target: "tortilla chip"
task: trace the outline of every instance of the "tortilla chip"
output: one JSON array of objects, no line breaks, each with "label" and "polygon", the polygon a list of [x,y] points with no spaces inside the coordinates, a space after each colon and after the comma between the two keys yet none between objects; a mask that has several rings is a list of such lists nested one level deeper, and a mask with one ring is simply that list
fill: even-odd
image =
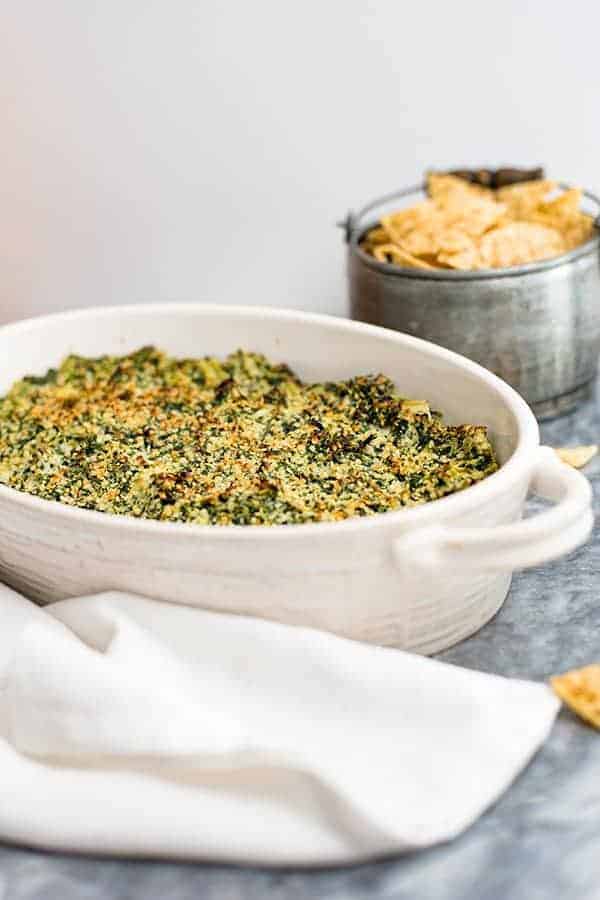
[{"label": "tortilla chip", "polygon": [[499,228],[493,229],[483,236],[479,246],[482,264],[486,268],[499,268],[520,265],[558,255],[565,251],[564,239],[557,230],[541,224],[526,222],[514,222]]},{"label": "tortilla chip", "polygon": [[397,265],[425,269],[433,269],[434,267],[423,260],[416,257],[404,250],[396,244],[389,243],[376,246],[373,251],[373,256],[380,262],[391,262]]},{"label": "tortilla chip", "polygon": [[555,452],[563,462],[577,469],[584,467],[598,452],[598,445],[588,445],[566,448],[555,448]]},{"label": "tortilla chip", "polygon": [[590,240],[593,236],[595,232],[595,224],[594,220],[590,215],[583,213],[579,213],[576,217],[572,218],[566,228],[563,228],[562,233],[567,249],[570,250]]},{"label": "tortilla chip", "polygon": [[557,696],[581,718],[600,731],[600,665],[594,664],[577,670],[572,670],[561,675],[551,677],[550,682],[552,687]]},{"label": "tortilla chip", "polygon": [[438,237],[438,252],[452,253],[467,249],[473,246],[473,240],[460,226],[449,226],[440,230]]},{"label": "tortilla chip", "polygon": [[443,252],[438,255],[439,262],[451,268],[459,270],[475,270],[483,267],[480,254],[478,249],[475,245],[471,244],[471,246],[460,251],[451,253]]},{"label": "tortilla chip", "polygon": [[381,217],[380,224],[382,228],[390,237],[395,238],[404,234],[416,227],[429,222],[437,215],[437,205],[430,200],[426,200],[412,206]]},{"label": "tortilla chip", "polygon": [[427,192],[430,197],[437,201],[447,202],[450,195],[461,196],[489,197],[493,199],[493,191],[489,188],[482,185],[466,181],[464,178],[452,174],[431,172],[427,174]]},{"label": "tortilla chip", "polygon": [[550,204],[545,204],[531,215],[531,221],[554,228],[561,233],[565,246],[565,250],[570,250],[590,240],[594,233],[594,220],[590,215],[578,211],[572,212],[565,208],[553,211]]},{"label": "tortilla chip", "polygon": [[570,219],[578,214],[582,199],[582,191],[578,188],[573,188],[564,192],[555,198],[547,202],[542,202],[538,208],[540,212],[545,213],[560,220],[563,219]]},{"label": "tortilla chip", "polygon": [[[433,222],[437,214],[434,204],[427,200],[423,204],[419,204],[412,208],[381,218],[381,226],[388,237],[388,242],[400,244],[410,253],[433,253],[430,234],[434,226]],[[410,245],[406,243],[410,237],[412,242]]]},{"label": "tortilla chip", "polygon": [[464,204],[462,209],[457,213],[450,209],[446,213],[448,224],[455,226],[459,225],[466,235],[473,237],[480,237],[487,231],[498,224],[506,212],[506,207],[502,204],[482,198],[469,198],[469,202]]},{"label": "tortilla chip", "polygon": [[375,227],[369,231],[365,239],[369,244],[374,245],[385,243],[389,241],[389,237],[385,230],[381,227]]},{"label": "tortilla chip", "polygon": [[450,175],[429,174],[428,189],[439,213],[439,218],[446,228],[458,226],[463,233],[471,236],[480,235],[497,221],[504,211],[504,207],[496,201],[494,194],[490,189],[469,183],[458,177]]},{"label": "tortilla chip", "polygon": [[480,236],[493,225],[503,213],[502,205],[476,197],[469,197],[456,205],[440,205],[436,208],[428,207],[419,209],[415,218],[390,216],[382,217],[381,223],[391,242],[399,245],[407,252],[418,257],[436,256],[440,253],[455,253],[468,249],[472,246],[472,238]]},{"label": "tortilla chip", "polygon": [[557,187],[556,182],[549,180],[537,180],[510,185],[499,189],[496,193],[496,198],[506,206],[508,215],[514,220],[527,220],[532,212],[536,211],[545,198]]},{"label": "tortilla chip", "polygon": [[395,215],[382,217],[381,223],[389,237],[390,242],[398,245],[406,252],[418,257],[436,256],[439,248],[439,235],[445,227],[443,218],[434,205],[431,204],[427,206],[422,205],[414,209],[414,216],[402,215]]},{"label": "tortilla chip", "polygon": [[436,256],[439,248],[439,229],[435,224],[431,224],[428,228],[415,229],[403,235],[397,242],[407,252],[414,256],[423,258],[430,256]]}]

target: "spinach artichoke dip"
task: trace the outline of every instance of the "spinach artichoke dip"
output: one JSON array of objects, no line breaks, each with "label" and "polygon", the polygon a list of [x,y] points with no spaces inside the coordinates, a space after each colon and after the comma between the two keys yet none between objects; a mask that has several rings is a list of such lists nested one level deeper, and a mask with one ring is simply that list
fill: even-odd
[{"label": "spinach artichoke dip", "polygon": [[484,426],[472,425],[447,426],[426,402],[403,399],[385,375],[362,375],[338,382],[304,383],[285,365],[275,364],[259,354],[239,350],[224,358],[174,359],[151,346],[125,356],[88,358],[72,355],[45,375],[24,377],[0,401],[0,482],[25,493],[83,508],[157,520],[220,525],[274,525],[336,520],[368,515],[424,503],[470,486],[495,471],[498,465]]}]

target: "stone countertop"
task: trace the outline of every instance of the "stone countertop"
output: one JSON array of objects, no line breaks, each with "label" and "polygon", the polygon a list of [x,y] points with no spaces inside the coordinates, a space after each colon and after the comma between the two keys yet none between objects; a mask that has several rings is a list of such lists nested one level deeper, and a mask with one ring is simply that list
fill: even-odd
[{"label": "stone countertop", "polygon": [[[600,900],[600,736],[563,710],[547,743],[512,787],[471,829],[448,845],[377,863],[342,869],[314,871],[274,871],[227,866],[94,859],[40,852],[0,845],[0,900],[187,900],[303,900],[308,897],[317,900],[499,900]],[[500,613],[480,633],[441,655],[442,659],[468,667],[518,677],[537,679],[600,659],[600,533],[596,529],[592,542],[566,559],[516,576],[509,597]],[[593,400],[576,413],[542,426],[543,442],[555,445],[596,443],[600,437],[600,406]],[[593,482],[600,480],[600,456],[585,471]]]}]

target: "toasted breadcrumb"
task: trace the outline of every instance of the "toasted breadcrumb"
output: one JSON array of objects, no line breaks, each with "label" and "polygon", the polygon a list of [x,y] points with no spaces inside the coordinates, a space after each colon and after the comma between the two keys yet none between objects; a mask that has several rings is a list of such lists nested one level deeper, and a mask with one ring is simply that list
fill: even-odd
[{"label": "toasted breadcrumb", "polygon": [[238,350],[226,358],[174,359],[150,346],[126,356],[91,359],[73,355],[44,376],[22,378],[0,402],[0,482],[21,491],[82,508],[151,519],[221,525],[270,525],[337,520],[417,505],[467,487],[496,471],[497,463],[484,427],[475,425],[446,426],[424,401],[406,401],[384,375],[362,375],[342,382],[303,384],[287,366],[272,363],[259,354]]}]

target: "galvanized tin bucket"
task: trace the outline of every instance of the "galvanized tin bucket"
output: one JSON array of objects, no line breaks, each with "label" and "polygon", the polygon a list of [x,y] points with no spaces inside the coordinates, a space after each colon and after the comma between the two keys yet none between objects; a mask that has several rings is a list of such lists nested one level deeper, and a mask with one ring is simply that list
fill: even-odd
[{"label": "galvanized tin bucket", "polygon": [[[375,225],[384,212],[399,208],[426,191],[423,184],[383,196],[341,222],[348,245],[348,274],[351,317],[417,336],[455,351],[483,365],[512,385],[528,402],[539,419],[568,412],[590,396],[595,379],[600,348],[600,233],[596,233],[588,242],[559,257],[516,267],[481,271],[422,270],[378,262],[358,246],[364,233]],[[585,190],[585,200],[598,225],[599,198]]]}]

